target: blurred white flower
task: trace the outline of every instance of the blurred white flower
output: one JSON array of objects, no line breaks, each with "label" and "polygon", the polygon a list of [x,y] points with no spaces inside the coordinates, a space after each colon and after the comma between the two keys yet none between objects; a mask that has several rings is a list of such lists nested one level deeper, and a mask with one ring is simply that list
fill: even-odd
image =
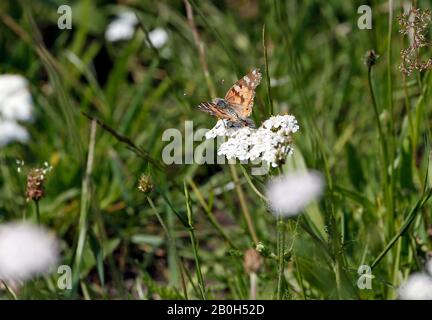
[{"label": "blurred white flower", "polygon": [[157,28],[149,32],[149,39],[152,45],[156,48],[160,48],[163,46],[164,46],[168,39],[168,34],[164,29],[160,28]]},{"label": "blurred white flower", "polygon": [[425,273],[415,273],[410,275],[406,283],[399,288],[398,292],[400,299],[405,300],[432,300],[432,277]]},{"label": "blurred white flower", "polygon": [[23,143],[27,142],[29,139],[29,135],[26,129],[18,124],[14,121],[6,120],[4,121],[0,120],[0,147],[2,147],[12,142],[17,141]]},{"label": "blurred white flower", "polygon": [[105,33],[105,39],[110,42],[114,42],[122,40],[128,40],[132,38],[135,31],[135,27],[138,22],[138,20],[134,12],[130,11],[126,11],[118,14],[118,15],[108,26]]},{"label": "blurred white flower", "polygon": [[215,196],[223,194],[225,192],[227,192],[233,190],[235,187],[235,183],[232,181],[227,183],[224,186],[220,187],[218,187],[214,188],[213,192]]},{"label": "blurred white flower", "polygon": [[432,277],[432,259],[431,259],[427,261],[425,268],[429,275]]},{"label": "blurred white flower", "polygon": [[58,260],[58,249],[57,242],[54,236],[50,234],[43,228],[26,223],[18,222],[0,225],[0,279],[8,281],[23,281],[38,275],[49,273],[56,264]]},{"label": "blurred white flower", "polygon": [[324,180],[321,175],[321,174],[315,171],[298,171],[296,172],[288,173],[282,176],[275,178],[268,183],[266,190],[266,195],[269,200],[269,204],[274,214],[288,217],[293,216],[301,212],[307,205],[321,196],[324,188]]},{"label": "blurred white flower", "polygon": [[261,160],[273,167],[276,167],[285,161],[285,157],[292,154],[291,135],[298,131],[299,127],[294,116],[290,115],[277,115],[269,118],[257,129],[240,125],[224,120],[219,120],[213,128],[206,133],[206,139],[211,139],[219,136],[224,137],[228,137],[227,141],[220,145],[217,155],[223,155],[228,159],[237,159],[241,161],[248,161]]},{"label": "blurred white flower", "polygon": [[288,76],[290,75],[286,75],[279,78],[272,78],[270,79],[270,83],[271,87],[275,87],[285,85],[292,79]]},{"label": "blurred white flower", "polygon": [[28,83],[26,79],[20,75],[6,74],[4,75],[0,75],[0,118],[8,120],[24,121],[28,121],[32,119],[33,106],[31,94],[28,88]]}]

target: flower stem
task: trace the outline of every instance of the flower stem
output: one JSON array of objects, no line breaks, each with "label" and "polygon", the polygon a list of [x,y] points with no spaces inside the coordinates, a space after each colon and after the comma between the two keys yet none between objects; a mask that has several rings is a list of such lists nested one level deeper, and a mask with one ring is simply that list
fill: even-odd
[{"label": "flower stem", "polygon": [[268,202],[269,200],[267,197],[262,194],[254,184],[252,181],[252,180],[246,170],[243,166],[240,166],[241,169],[246,180],[251,188],[259,198],[261,198],[263,201]]},{"label": "flower stem", "polygon": [[249,276],[250,276],[250,300],[255,300],[256,298],[257,292],[258,278],[256,273],[255,272],[251,272]]},{"label": "flower stem", "polygon": [[188,23],[192,31],[195,44],[198,50],[200,63],[203,71],[204,77],[210,94],[214,99],[216,96],[216,91],[212,82],[209,71],[205,54],[205,49],[204,44],[201,40],[200,35],[197,28],[195,24],[194,17],[193,8],[188,0],[184,0],[185,7],[187,18]]},{"label": "flower stem", "polygon": [[97,123],[96,120],[91,120],[88,151],[86,169],[82,182],[81,192],[80,207],[78,222],[78,237],[76,249],[75,249],[73,274],[72,278],[73,282],[73,289],[71,293],[75,294],[80,280],[81,264],[82,262],[85,244],[87,238],[88,224],[88,215],[92,197],[91,178],[93,170]]},{"label": "flower stem", "polygon": [[265,25],[264,23],[262,30],[262,43],[264,54],[265,68],[266,78],[267,92],[269,111],[268,110],[269,116],[270,116],[274,114],[273,101],[272,102],[271,86],[269,73],[268,62],[268,57],[267,48],[265,40]]},{"label": "flower stem", "polygon": [[[388,200],[389,194],[389,175],[388,170],[389,164],[388,155],[387,150],[388,152],[387,146],[380,119],[375,95],[372,84],[372,77],[371,75],[372,71],[372,67],[368,67],[368,83],[370,94],[371,95],[373,108],[377,125],[380,143],[381,143],[382,155],[382,160],[381,158],[382,165],[382,169],[384,177],[383,178],[383,187],[384,193],[386,200]],[[393,215],[391,214],[390,219]]]},{"label": "flower stem", "polygon": [[14,291],[9,287],[5,281],[1,280],[1,282],[10,296],[15,300],[19,300],[18,299]]},{"label": "flower stem", "polygon": [[243,191],[241,187],[238,175],[236,168],[234,164],[229,164],[231,172],[232,178],[233,178],[236,190],[239,200],[242,212],[243,215],[247,225],[248,229],[253,241],[254,241],[255,245],[257,245],[259,241],[250,215]]},{"label": "flower stem", "polygon": [[189,232],[191,243],[194,258],[195,262],[196,272],[198,280],[199,290],[200,288],[201,297],[203,300],[207,300],[207,296],[206,289],[203,277],[201,270],[200,261],[198,251],[198,242],[196,238],[193,226],[192,213],[192,209],[191,205],[189,192],[185,180],[184,185],[184,189],[186,201],[187,213],[189,228]]},{"label": "flower stem", "polygon": [[388,186],[388,190],[387,203],[389,215],[389,225],[392,230],[390,230],[391,233],[395,231],[394,218],[395,212],[395,199],[393,195],[395,187],[394,170],[395,146],[395,138],[394,115],[393,90],[392,77],[392,37],[393,15],[393,0],[389,0],[388,3],[389,14],[388,19],[389,27],[388,25],[387,46],[387,82],[388,98],[390,118],[389,124],[388,149],[388,159],[387,168],[391,171],[387,175],[388,180],[387,182]]},{"label": "flower stem", "polygon": [[[372,82],[372,67],[368,67],[368,82],[369,90],[371,95],[374,112],[374,113],[376,120],[379,133],[380,140],[382,144],[383,148],[385,148],[383,131],[379,117],[379,114],[376,99],[373,89]],[[385,149],[382,149],[383,153],[386,154]]]},{"label": "flower stem", "polygon": [[36,200],[33,202],[35,203],[36,213],[37,224],[40,225],[40,213],[39,202],[40,201]]},{"label": "flower stem", "polygon": [[278,274],[277,295],[277,299],[282,301],[283,297],[283,291],[282,291],[284,272],[284,266],[285,258],[284,260],[285,242],[285,223],[282,217],[279,216],[277,222],[277,238],[278,260]]},{"label": "flower stem", "polygon": [[185,279],[183,270],[183,266],[177,251],[175,241],[171,235],[171,234],[162,217],[156,208],[155,204],[149,196],[147,196],[147,200],[149,204],[152,209],[166,235],[168,242],[168,244],[174,252],[178,266],[180,270],[180,272],[184,297],[188,300],[188,296]]}]

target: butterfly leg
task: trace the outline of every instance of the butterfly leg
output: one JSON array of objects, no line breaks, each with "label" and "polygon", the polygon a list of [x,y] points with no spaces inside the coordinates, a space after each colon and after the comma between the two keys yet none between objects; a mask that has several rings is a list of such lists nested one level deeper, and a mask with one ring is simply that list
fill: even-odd
[{"label": "butterfly leg", "polygon": [[221,119],[223,123],[225,130],[227,129],[226,123],[225,123],[224,119]]}]

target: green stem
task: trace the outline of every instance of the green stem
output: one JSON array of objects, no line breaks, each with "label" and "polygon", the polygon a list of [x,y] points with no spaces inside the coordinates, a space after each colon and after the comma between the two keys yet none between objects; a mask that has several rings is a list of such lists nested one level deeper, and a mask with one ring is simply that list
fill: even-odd
[{"label": "green stem", "polygon": [[240,167],[245,178],[251,188],[260,198],[266,202],[268,202],[268,198],[262,194],[254,184],[252,181],[252,180],[246,170],[243,166],[240,166]]},{"label": "green stem", "polygon": [[[392,201],[388,198],[390,198],[389,189],[389,177],[388,170],[389,166],[388,151],[385,138],[381,124],[379,116],[378,108],[375,95],[372,84],[372,67],[368,67],[368,84],[370,93],[372,100],[373,109],[378,130],[381,147],[381,157],[383,177],[383,188],[385,199],[387,200],[387,204],[390,204]],[[389,225],[393,225],[393,217],[391,205],[390,205],[389,209]]]},{"label": "green stem", "polygon": [[40,201],[36,200],[33,202],[35,203],[36,213],[37,224],[39,225],[41,224],[40,221],[40,213],[39,202]]},{"label": "green stem", "polygon": [[[379,114],[376,99],[373,88],[372,83],[372,77],[371,72],[372,74],[372,69],[370,66],[368,69],[368,82],[369,90],[371,95],[374,112],[375,117],[378,129],[380,141],[382,146],[382,152],[385,159],[387,156],[385,141],[380,119],[379,118]],[[384,171],[387,172],[387,169]]]},{"label": "green stem", "polygon": [[265,40],[265,25],[264,23],[262,30],[262,42],[264,54],[265,65],[266,81],[267,91],[269,110],[269,116],[273,115],[274,113],[273,103],[272,98],[271,89],[271,85],[269,72],[268,63],[268,59],[267,48]]},{"label": "green stem", "polygon": [[248,207],[246,203],[245,197],[241,186],[240,183],[236,168],[234,164],[229,164],[229,165],[231,172],[232,177],[235,185],[236,192],[238,196],[243,216],[245,220],[251,237],[255,244],[256,245],[257,245],[259,241],[256,233]]},{"label": "green stem", "polygon": [[285,258],[284,260],[285,242],[285,222],[284,222],[282,217],[279,216],[277,222],[277,232],[278,266],[278,274],[277,295],[277,299],[282,301],[283,297],[283,292],[282,288],[283,286],[284,270],[284,266]]},{"label": "green stem", "polygon": [[195,24],[194,17],[193,8],[188,0],[184,0],[186,12],[188,23],[192,31],[195,44],[198,50],[200,63],[209,92],[211,97],[214,98],[216,97],[216,91],[210,76],[210,74],[207,63],[204,44],[201,40],[200,35],[197,28]]},{"label": "green stem", "polygon": [[393,118],[394,112],[393,107],[392,84],[392,75],[391,71],[392,63],[392,56],[391,58],[392,48],[391,43],[392,39],[392,35],[393,13],[393,0],[389,0],[389,26],[388,33],[387,56],[387,62],[388,66],[387,71],[387,77],[388,97],[389,101],[390,123],[389,121],[392,138],[394,137],[394,125]]},{"label": "green stem", "polygon": [[[395,187],[394,170],[395,142],[394,112],[392,81],[392,48],[391,44],[392,40],[393,11],[393,0],[389,0],[388,4],[389,12],[388,21],[389,25],[388,30],[387,57],[387,81],[388,97],[390,118],[389,125],[390,136],[389,143],[389,149],[388,151],[389,163],[387,163],[391,165],[386,167],[390,169],[390,174],[388,176],[389,181],[388,182],[388,200],[387,198],[388,212],[390,217],[389,221],[389,225],[394,228],[394,217],[395,199],[393,195]],[[394,232],[393,228],[392,232]]]},{"label": "green stem", "polygon": [[189,232],[195,263],[196,268],[196,272],[200,289],[201,297],[202,299],[207,300],[206,286],[205,285],[201,270],[199,255],[198,250],[198,242],[196,238],[193,226],[192,214],[192,210],[191,205],[189,192],[187,188],[186,182],[184,180],[184,189],[186,201],[187,212],[189,228]]},{"label": "green stem", "polygon": [[73,281],[73,288],[72,293],[76,293],[77,287],[80,280],[80,274],[81,266],[88,229],[88,213],[92,196],[91,183],[91,177],[93,169],[96,134],[97,122],[92,120],[90,128],[90,134],[88,152],[87,158],[86,171],[82,182],[80,211],[78,223],[79,232],[77,245],[75,253]]},{"label": "green stem", "polygon": [[258,281],[258,277],[256,273],[255,272],[251,272],[249,276],[250,284],[250,288],[249,299],[252,300],[256,300],[257,294]]},{"label": "green stem", "polygon": [[147,196],[147,200],[149,204],[153,211],[166,235],[168,242],[169,245],[173,251],[175,255],[180,272],[182,283],[182,287],[185,298],[188,299],[186,284],[183,271],[182,264],[178,255],[176,247],[175,242],[170,233],[168,228],[164,222],[162,218],[152,200],[149,196]]},{"label": "green stem", "polygon": [[424,206],[432,195],[432,189],[429,189],[424,195],[421,199],[419,199],[415,206],[411,211],[405,220],[400,230],[392,239],[374,261],[371,266],[372,269],[376,267],[401,236],[405,233],[411,224],[414,220],[414,219]]},{"label": "green stem", "polygon": [[202,299],[207,300],[207,296],[205,286],[204,280],[202,275],[199,257],[198,250],[198,244],[194,231],[193,227],[192,226],[189,230],[193,253],[196,266],[196,271]]},{"label": "green stem", "polygon": [[[392,282],[393,286],[397,287],[399,286],[398,279],[398,273],[400,269],[401,252],[402,246],[402,240],[400,237],[397,242],[394,262],[392,270]],[[394,299],[394,291],[389,290],[388,295],[388,299]]]}]

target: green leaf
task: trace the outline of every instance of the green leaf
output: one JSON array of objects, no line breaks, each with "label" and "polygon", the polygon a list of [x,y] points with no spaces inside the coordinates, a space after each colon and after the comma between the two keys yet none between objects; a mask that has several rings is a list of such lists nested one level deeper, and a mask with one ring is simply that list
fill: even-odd
[{"label": "green leaf", "polygon": [[98,239],[94,233],[95,232],[91,229],[89,233],[89,241],[90,247],[95,259],[99,278],[101,282],[101,283],[103,287],[105,282],[104,279],[104,269],[103,262],[104,258],[103,249]]},{"label": "green leaf", "polygon": [[148,244],[157,247],[161,245],[164,241],[164,240],[162,237],[154,235],[142,234],[136,234],[131,237],[131,242],[137,244]]},{"label": "green leaf", "polygon": [[405,140],[401,149],[401,156],[400,179],[400,184],[403,189],[410,189],[414,188],[413,181],[413,172],[412,168],[413,164],[412,161],[413,157],[412,152],[412,148],[410,148],[410,143],[406,140]]},{"label": "green leaf", "polygon": [[349,176],[350,180],[354,187],[358,190],[362,190],[365,184],[365,180],[363,170],[360,159],[362,159],[358,155],[356,148],[350,143],[347,143],[346,147],[346,151],[348,171]]}]

